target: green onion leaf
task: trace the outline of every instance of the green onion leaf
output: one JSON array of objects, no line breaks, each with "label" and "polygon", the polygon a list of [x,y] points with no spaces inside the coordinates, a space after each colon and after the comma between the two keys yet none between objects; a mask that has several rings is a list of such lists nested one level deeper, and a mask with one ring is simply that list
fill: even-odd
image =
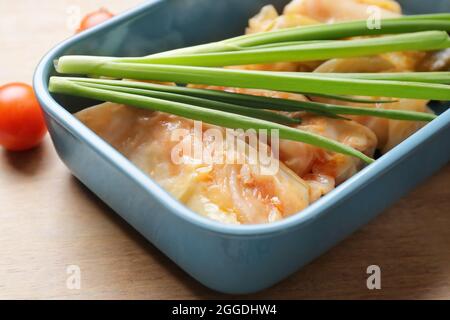
[{"label": "green onion leaf", "polygon": [[188,104],[158,99],[150,97],[128,93],[88,87],[80,83],[76,83],[59,77],[53,77],[50,79],[49,90],[54,93],[58,93],[74,95],[83,97],[129,105],[142,108],[164,112],[228,128],[253,129],[278,130],[280,139],[285,139],[302,142],[326,149],[332,151],[356,157],[367,163],[372,163],[374,160],[361,152],[339,142],[324,137],[319,135],[264,120],[249,117],[226,112],[199,107]]},{"label": "green onion leaf", "polygon": [[95,88],[140,95],[165,100],[183,103],[193,105],[200,107],[228,112],[264,120],[285,124],[297,124],[301,122],[300,119],[294,118],[278,113],[261,109],[250,108],[234,104],[200,98],[166,92],[141,89],[122,86],[113,86],[104,84],[79,82],[75,81],[75,82],[91,88]]},{"label": "green onion leaf", "polygon": [[390,99],[381,100],[379,99],[374,99],[364,98],[349,96],[336,95],[324,94],[319,94],[301,93],[309,97],[313,96],[320,97],[321,97],[329,99],[341,101],[348,102],[363,104],[380,104],[393,103],[398,102],[398,100]]},{"label": "green onion leaf", "polygon": [[320,77],[330,77],[347,78],[369,80],[382,80],[397,81],[414,82],[431,83],[446,84],[450,84],[450,72],[408,72],[386,73],[315,73],[317,72],[309,73],[303,73],[293,72],[290,74],[295,74],[316,75]]},{"label": "green onion leaf", "polygon": [[218,52],[234,51],[241,50],[246,47],[258,46],[283,42],[331,40],[360,36],[369,36],[427,31],[433,30],[450,31],[450,14],[431,14],[427,15],[414,15],[382,20],[380,29],[367,27],[367,20],[363,20],[337,23],[331,24],[322,24],[289,28],[266,32],[244,35],[217,42],[178,49],[156,54],[162,56]]},{"label": "green onion leaf", "polygon": [[385,80],[370,80],[338,77],[334,77],[330,74],[323,75],[315,74],[303,74],[263,71],[256,71],[216,68],[192,67],[188,66],[162,65],[111,62],[103,58],[82,56],[63,56],[57,64],[57,71],[61,73],[103,76],[141,80],[170,81],[186,84],[198,84],[263,89],[279,91],[318,94],[373,96],[434,100],[450,100],[450,86],[446,85],[429,83]]},{"label": "green onion leaf", "polygon": [[[82,78],[62,78],[68,80],[94,87],[131,93],[145,95],[157,98],[196,105],[202,107],[231,112],[244,115],[253,116],[258,118],[281,123],[292,123],[295,121],[288,117],[277,114],[280,118],[273,117],[274,113],[266,111],[267,114],[251,113],[252,108],[260,109],[259,111],[266,109],[280,111],[293,112],[304,111],[334,118],[338,115],[359,115],[372,116],[398,120],[419,121],[431,121],[437,117],[433,114],[420,112],[400,110],[343,106],[307,101],[301,101],[244,94],[226,92],[215,90],[199,89],[155,84],[132,81],[110,80]],[[235,109],[238,106],[244,110]]]},{"label": "green onion leaf", "polygon": [[117,62],[155,64],[168,64],[210,67],[255,64],[263,63],[324,60],[335,58],[345,58],[374,55],[388,52],[403,51],[427,51],[443,49],[450,47],[450,40],[448,34],[443,31],[428,31],[423,32],[381,37],[307,44],[279,46],[267,48],[240,51],[209,53],[185,55],[165,56],[153,56],[138,58],[118,58],[112,61]]}]

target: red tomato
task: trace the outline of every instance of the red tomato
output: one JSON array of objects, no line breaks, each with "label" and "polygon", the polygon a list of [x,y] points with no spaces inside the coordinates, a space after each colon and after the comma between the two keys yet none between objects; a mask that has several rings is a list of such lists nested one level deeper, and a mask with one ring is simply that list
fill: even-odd
[{"label": "red tomato", "polygon": [[76,33],[78,33],[101,23],[113,17],[114,15],[104,8],[100,8],[100,9],[94,12],[87,14],[82,20],[79,28]]},{"label": "red tomato", "polygon": [[11,83],[0,87],[0,145],[9,150],[16,151],[27,150],[39,144],[47,131],[43,115],[38,102],[34,94],[32,87],[26,84],[20,83]]}]

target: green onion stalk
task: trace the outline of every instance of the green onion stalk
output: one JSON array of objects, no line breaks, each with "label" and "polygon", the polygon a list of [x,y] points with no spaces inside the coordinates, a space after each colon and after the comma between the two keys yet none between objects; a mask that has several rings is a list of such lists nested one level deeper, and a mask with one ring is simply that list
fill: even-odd
[{"label": "green onion stalk", "polygon": [[51,77],[49,88],[51,92],[56,93],[67,94],[100,100],[130,105],[141,108],[164,112],[195,120],[203,121],[207,123],[224,127],[237,129],[274,130],[278,130],[280,138],[307,143],[331,151],[355,157],[367,163],[372,163],[374,160],[363,153],[346,145],[319,135],[284,125],[269,121],[223,111],[201,107],[194,105],[166,100],[138,94],[89,86],[79,82],[78,83],[59,77]]},{"label": "green onion stalk", "polygon": [[59,59],[58,65],[61,69],[66,64],[76,65],[88,63],[93,64],[101,64],[110,62],[117,63],[129,63],[152,64],[177,65],[215,67],[264,63],[323,60],[335,58],[345,58],[366,56],[399,51],[429,51],[450,48],[450,39],[446,31],[427,31],[422,32],[380,37],[307,44],[293,44],[281,45],[274,47],[237,51],[204,53],[169,55],[154,55],[145,57],[131,58],[68,56]]},{"label": "green onion stalk", "polygon": [[385,19],[381,20],[381,28],[368,28],[366,20],[343,22],[327,25],[317,25],[296,27],[260,33],[245,35],[217,42],[201,45],[173,50],[157,54],[166,56],[171,55],[204,53],[234,51],[244,50],[252,47],[277,43],[303,41],[332,40],[360,36],[374,36],[436,30],[446,31],[450,31],[450,14],[437,14],[415,15],[401,17],[397,18]]},{"label": "green onion stalk", "polygon": [[[143,95],[184,103],[192,104],[197,106],[232,112],[239,114],[246,115],[281,123],[297,123],[299,119],[293,119],[280,114],[278,119],[274,119],[273,112],[265,111],[268,113],[262,115],[249,110],[257,109],[259,111],[269,110],[283,112],[306,112],[339,119],[338,115],[355,115],[372,116],[391,119],[414,121],[430,121],[436,118],[435,114],[403,110],[358,107],[337,105],[310,101],[301,101],[286,99],[227,92],[216,90],[191,88],[187,87],[173,86],[133,81],[65,77],[66,80],[96,88],[106,89]],[[237,106],[244,109],[233,108]]]},{"label": "green onion stalk", "polygon": [[418,99],[450,100],[450,86],[445,84],[429,83],[426,73],[416,73],[415,78],[422,81],[404,81],[400,72],[397,79],[395,74],[390,76],[390,80],[375,80],[346,77],[337,77],[332,74],[323,74],[289,73],[265,71],[256,71],[216,68],[196,67],[172,65],[160,65],[133,63],[115,62],[106,61],[101,63],[94,57],[81,57],[75,60],[70,57],[62,57],[57,65],[57,72],[67,74],[80,74],[141,80],[170,81],[185,84],[196,84],[272,90],[300,93],[346,95],[405,98]]}]

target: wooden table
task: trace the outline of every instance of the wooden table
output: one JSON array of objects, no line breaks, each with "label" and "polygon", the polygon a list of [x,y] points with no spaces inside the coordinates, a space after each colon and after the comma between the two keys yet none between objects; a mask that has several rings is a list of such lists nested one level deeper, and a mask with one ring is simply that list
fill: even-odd
[{"label": "wooden table", "polygon": [[[0,152],[0,298],[143,299],[171,299],[224,298],[193,280],[119,218],[74,178],[60,161],[48,137],[41,147],[26,153]],[[320,258],[273,288],[244,298],[338,298],[425,298],[450,299],[450,164],[437,174],[385,212],[381,216]],[[32,72],[41,56],[52,46],[72,33],[68,25],[69,13],[77,10],[75,6],[79,5],[83,14],[95,9],[104,3],[115,13],[141,2],[136,0],[121,1],[41,0],[38,7],[32,0],[0,1],[0,84],[12,81],[31,81]],[[368,290],[366,286],[366,267],[373,264],[380,265],[382,274],[382,290]],[[67,289],[68,265],[79,265],[81,272],[81,290]]]}]

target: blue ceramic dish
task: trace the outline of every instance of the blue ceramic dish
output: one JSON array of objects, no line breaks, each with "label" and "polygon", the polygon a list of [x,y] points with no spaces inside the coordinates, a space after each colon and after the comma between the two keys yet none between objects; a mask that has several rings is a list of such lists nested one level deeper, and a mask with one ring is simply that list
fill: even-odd
[{"label": "blue ceramic dish", "polygon": [[[281,7],[288,1],[274,0],[163,0],[148,2],[111,20],[103,25],[69,39],[56,47],[43,58],[35,73],[34,86],[40,102],[45,112],[49,130],[58,154],[76,177],[80,180],[130,224],[190,275],[208,287],[226,293],[250,293],[269,287],[297,270],[324,252],[373,218],[409,190],[448,162],[450,158],[450,111],[446,112],[394,149],[341,185],[332,192],[303,211],[282,221],[265,225],[235,226],[223,225],[199,216],[175,200],[140,170],[70,114],[94,102],[77,98],[49,95],[47,84],[49,77],[54,73],[53,60],[67,54],[107,55],[112,56],[138,56],[158,51],[220,39],[242,33],[249,17],[253,15],[264,5],[270,3]],[[450,12],[450,1],[438,1],[406,0],[401,2],[408,13]]]}]

